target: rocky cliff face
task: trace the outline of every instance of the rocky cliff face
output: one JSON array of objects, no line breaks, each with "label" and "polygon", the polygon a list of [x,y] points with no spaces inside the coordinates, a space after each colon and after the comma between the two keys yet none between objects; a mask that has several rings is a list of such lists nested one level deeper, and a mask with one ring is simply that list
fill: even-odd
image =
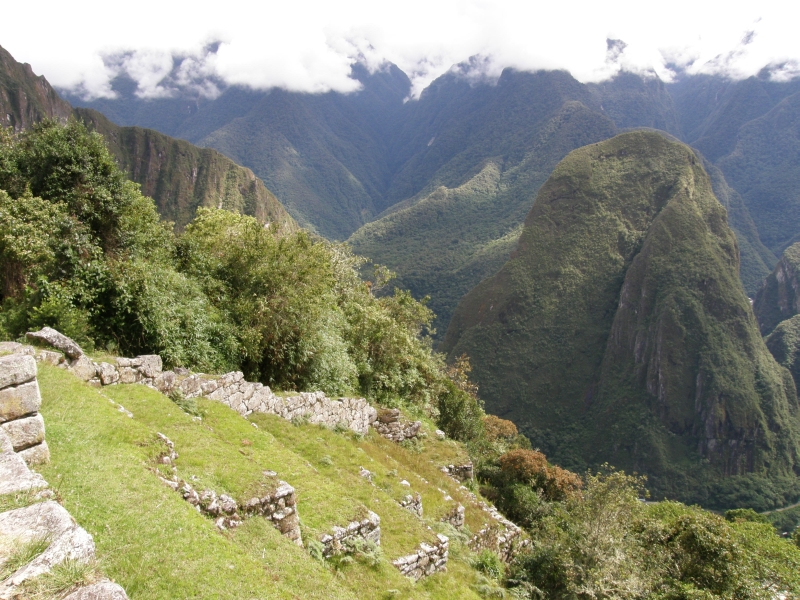
[{"label": "rocky cliff face", "polygon": [[60,98],[44,77],[35,75],[30,65],[17,62],[6,50],[0,47],[0,126],[14,128],[17,132],[45,118],[68,119],[72,112],[72,107]]},{"label": "rocky cliff face", "polygon": [[769,335],[779,323],[800,313],[800,243],[795,243],[786,250],[772,272],[766,279],[754,299],[753,308],[757,318],[762,335]]},{"label": "rocky cliff face", "polygon": [[279,201],[249,169],[240,166],[215,150],[194,146],[188,142],[170,137],[153,130],[134,127],[119,127],[93,109],[74,109],[74,116],[103,135],[110,150],[128,177],[141,185],[143,194],[153,198],[163,218],[174,221],[181,230],[194,216],[198,207],[216,207],[254,216],[261,222],[274,224],[284,230],[296,230],[297,226]]},{"label": "rocky cliff face", "polygon": [[542,188],[526,221],[518,248],[498,274],[479,285],[460,302],[443,344],[450,357],[468,353],[489,412],[514,420],[554,461],[577,469],[609,462],[619,467],[646,473],[656,494],[704,501],[714,481],[731,476],[792,476],[798,452],[796,391],[787,371],[776,364],[766,348],[738,279],[739,260],[736,240],[698,157],[687,147],[654,133],[634,132],[571,152],[558,166]]}]

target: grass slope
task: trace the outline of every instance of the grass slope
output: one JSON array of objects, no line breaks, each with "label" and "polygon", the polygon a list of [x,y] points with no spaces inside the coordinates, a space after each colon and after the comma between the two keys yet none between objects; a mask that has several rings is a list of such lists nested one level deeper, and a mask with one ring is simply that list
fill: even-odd
[{"label": "grass slope", "polygon": [[[202,421],[193,420],[166,397],[144,386],[130,385],[94,390],[67,372],[42,365],[39,378],[52,462],[41,470],[77,521],[94,536],[102,570],[125,587],[132,598],[463,598],[479,598],[471,588],[477,575],[464,559],[468,554],[455,539],[448,570],[415,584],[401,576],[389,560],[413,551],[419,542],[435,539],[430,529],[454,502],[446,502],[440,488],[467,506],[467,525],[476,531],[486,520],[485,514],[469,502],[457,484],[438,471],[437,465],[463,459],[463,450],[453,442],[425,441],[426,451],[417,454],[372,434],[363,439],[309,425],[296,426],[273,416],[259,415],[248,421],[221,404],[200,399],[199,406],[206,413]],[[360,509],[369,508],[381,515],[383,559],[376,568],[357,562],[338,570],[312,559],[304,549],[296,547],[260,518],[249,519],[237,529],[224,533],[158,480],[150,468],[157,449],[156,432],[162,432],[176,443],[178,474],[199,489],[207,487],[242,500],[263,482],[262,470],[271,469],[297,488],[298,508],[306,541],[352,520]],[[423,496],[426,520],[420,520],[395,502],[410,490],[399,483],[404,478]],[[358,474],[361,465],[375,473],[374,487]],[[119,411],[116,403],[123,405],[134,417]]]},{"label": "grass slope", "polygon": [[655,493],[691,500],[708,501],[715,478],[751,473],[791,477],[797,450],[797,402],[788,374],[773,361],[762,341],[738,278],[737,243],[696,155],[688,148],[652,132],[633,132],[573,152],[557,166],[528,214],[517,250],[497,275],[481,283],[460,302],[445,338],[444,349],[452,358],[466,352],[473,361],[475,377],[490,412],[511,419],[557,463],[578,470],[607,461],[621,467],[647,473]]}]

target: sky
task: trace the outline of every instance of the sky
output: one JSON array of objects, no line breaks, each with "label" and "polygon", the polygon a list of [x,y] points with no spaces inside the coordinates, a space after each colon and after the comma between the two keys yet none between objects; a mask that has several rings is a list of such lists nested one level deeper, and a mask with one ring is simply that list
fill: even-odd
[{"label": "sky", "polygon": [[58,88],[71,90],[87,98],[112,97],[111,79],[125,73],[137,81],[137,94],[143,98],[169,96],[182,89],[213,97],[225,85],[244,85],[259,89],[277,87],[301,92],[356,91],[360,85],[348,76],[353,62],[363,62],[373,71],[394,62],[412,78],[412,98],[456,64],[477,56],[469,76],[492,79],[506,66],[524,70],[565,68],[582,82],[606,80],[621,69],[653,74],[670,81],[678,69],[691,73],[715,73],[742,79],[769,67],[774,78],[785,79],[800,76],[800,37],[796,33],[800,4],[788,1],[676,0],[658,3],[626,0],[551,2],[502,0],[408,0],[389,2],[378,0],[205,1],[138,0],[134,3],[38,0],[33,3],[5,3],[0,20],[0,45]]}]

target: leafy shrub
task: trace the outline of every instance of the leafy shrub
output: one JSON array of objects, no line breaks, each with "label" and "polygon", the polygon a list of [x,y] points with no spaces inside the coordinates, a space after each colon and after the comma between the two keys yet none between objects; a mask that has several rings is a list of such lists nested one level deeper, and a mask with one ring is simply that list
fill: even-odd
[{"label": "leafy shrub", "polygon": [[505,567],[503,562],[499,556],[494,552],[488,549],[484,549],[473,559],[470,562],[475,569],[493,579],[500,580],[503,576],[505,572]]},{"label": "leafy shrub", "polygon": [[499,441],[510,441],[516,438],[518,434],[517,426],[512,422],[493,415],[485,415],[482,419],[488,440],[492,442]]}]

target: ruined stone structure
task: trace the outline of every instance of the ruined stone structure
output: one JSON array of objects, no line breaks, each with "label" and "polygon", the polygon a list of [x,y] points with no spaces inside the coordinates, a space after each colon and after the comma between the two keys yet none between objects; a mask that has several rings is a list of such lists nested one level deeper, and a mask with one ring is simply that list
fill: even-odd
[{"label": "ruined stone structure", "polygon": [[[0,582],[0,600],[16,597],[25,582],[38,576],[50,572],[52,568],[67,561],[88,562],[94,559],[95,548],[92,536],[77,524],[66,509],[51,499],[55,496],[42,476],[31,471],[26,463],[38,463],[50,455],[44,440],[44,427],[42,417],[38,413],[41,401],[37,380],[37,367],[33,347],[8,342],[0,344],[0,351],[13,353],[0,358],[0,414],[2,418],[0,429],[0,494],[28,494],[30,505],[0,513],[0,563],[6,562],[16,548],[39,539],[49,540],[46,549]],[[127,600],[127,596],[121,587],[108,580],[76,590],[68,596],[68,600]],[[47,356],[36,356],[41,360],[48,360]]]},{"label": "ruined stone structure", "polygon": [[507,519],[494,507],[481,502],[480,507],[492,517],[493,521],[481,528],[468,542],[468,546],[475,551],[489,549],[497,553],[504,561],[509,562],[523,549],[530,544],[530,540],[522,536],[523,530],[514,523]]},{"label": "ruined stone structure", "polygon": [[0,347],[0,351],[15,352],[9,355],[0,357],[0,425],[13,451],[19,454],[29,466],[49,462],[49,451],[45,438],[44,420],[38,411],[41,405],[41,395],[36,377],[37,371],[36,361],[32,355],[32,348],[13,343],[3,343]]},{"label": "ruined stone structure", "polygon": [[260,497],[253,497],[242,503],[238,503],[234,498],[225,494],[218,494],[213,490],[206,489],[199,492],[188,482],[179,477],[175,461],[178,457],[174,444],[170,439],[159,432],[158,437],[166,449],[156,459],[157,464],[170,465],[172,474],[169,478],[158,475],[162,482],[180,494],[190,504],[200,512],[214,519],[217,527],[221,530],[234,528],[241,524],[246,517],[259,516],[269,520],[281,533],[297,545],[302,546],[302,541],[295,489],[283,480],[277,480],[275,472],[264,472],[265,477],[274,481],[273,489]]},{"label": "ruined stone structure", "polygon": [[421,421],[409,422],[403,422],[399,409],[383,409],[377,413],[377,419],[373,424],[373,426],[379,434],[386,438],[396,442],[400,442],[417,436],[421,427]]},{"label": "ruined stone structure", "polygon": [[381,541],[380,518],[377,514],[371,511],[367,511],[367,516],[363,519],[354,521],[350,523],[345,527],[341,527],[335,526],[330,534],[325,535],[319,540],[323,546],[323,557],[329,558],[335,555],[345,553],[349,550],[349,545],[357,539],[361,539],[375,544],[379,546]]},{"label": "ruined stone structure", "polygon": [[437,534],[437,543],[432,546],[424,542],[419,545],[419,549],[415,553],[395,559],[392,564],[400,570],[402,574],[417,580],[425,576],[429,576],[438,571],[446,571],[446,566],[448,561],[449,549],[449,538],[441,534]]}]

